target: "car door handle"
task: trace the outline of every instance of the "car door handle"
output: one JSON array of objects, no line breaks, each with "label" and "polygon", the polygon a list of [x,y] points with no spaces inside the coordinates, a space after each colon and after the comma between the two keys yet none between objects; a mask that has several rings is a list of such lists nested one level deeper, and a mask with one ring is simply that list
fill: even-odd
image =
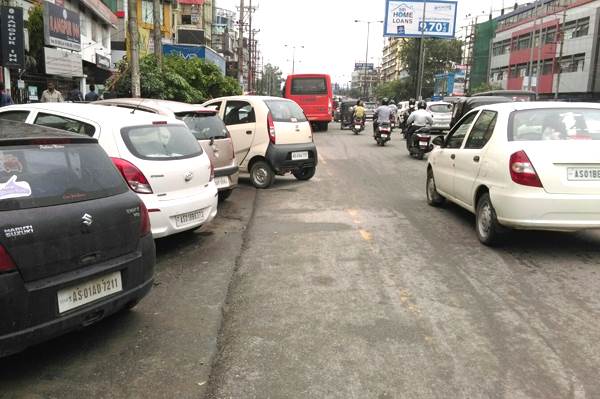
[{"label": "car door handle", "polygon": [[247,133],[245,134],[250,135],[254,133],[250,130],[249,130],[245,132]]},{"label": "car door handle", "polygon": [[450,158],[453,160],[456,158],[455,154],[451,154]]},{"label": "car door handle", "polygon": [[473,159],[473,161],[477,163],[478,162],[480,161],[480,157],[478,156],[474,156]]}]

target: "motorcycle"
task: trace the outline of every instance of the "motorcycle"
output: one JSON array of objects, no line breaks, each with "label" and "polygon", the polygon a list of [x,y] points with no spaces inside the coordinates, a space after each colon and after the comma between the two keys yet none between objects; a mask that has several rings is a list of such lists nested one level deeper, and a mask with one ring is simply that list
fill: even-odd
[{"label": "motorcycle", "polygon": [[360,118],[355,118],[353,124],[352,131],[357,135],[364,130],[365,126],[364,125],[364,120]]},{"label": "motorcycle", "polygon": [[407,141],[407,146],[410,156],[419,160],[423,159],[425,154],[431,152],[433,148],[432,142],[435,137],[444,135],[443,131],[439,129],[435,129],[427,126],[425,127],[411,127],[409,129],[413,128],[415,130],[410,137],[409,141]]},{"label": "motorcycle", "polygon": [[378,145],[382,146],[386,145],[384,144],[391,139],[391,123],[387,122],[384,122],[379,124],[375,133],[374,138],[376,141]]}]

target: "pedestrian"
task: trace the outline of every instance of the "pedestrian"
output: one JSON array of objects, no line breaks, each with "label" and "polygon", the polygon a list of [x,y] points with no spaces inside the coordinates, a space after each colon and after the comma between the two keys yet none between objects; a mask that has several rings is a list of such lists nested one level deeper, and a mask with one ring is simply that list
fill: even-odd
[{"label": "pedestrian", "polygon": [[43,91],[41,98],[41,102],[64,102],[64,99],[62,95],[59,91],[55,89],[55,85],[54,82],[50,81],[47,85],[47,89]]},{"label": "pedestrian", "polygon": [[83,102],[83,96],[80,90],[79,89],[78,85],[74,85],[69,95],[69,101],[74,102]]},{"label": "pedestrian", "polygon": [[95,87],[94,85],[90,85],[90,90],[85,96],[85,101],[87,102],[91,102],[96,101],[99,99],[99,95],[95,92]]},{"label": "pedestrian", "polygon": [[10,94],[5,93],[5,86],[4,82],[0,82],[0,107],[8,106],[13,104],[13,101]]}]

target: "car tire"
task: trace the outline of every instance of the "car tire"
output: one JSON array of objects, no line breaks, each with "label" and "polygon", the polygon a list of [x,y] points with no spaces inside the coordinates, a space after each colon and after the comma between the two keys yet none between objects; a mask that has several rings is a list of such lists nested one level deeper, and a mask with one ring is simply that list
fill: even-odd
[{"label": "car tire", "polygon": [[501,242],[506,230],[502,225],[498,222],[496,212],[491,201],[489,193],[485,193],[478,199],[476,210],[476,233],[481,243],[488,246],[495,246]]},{"label": "car tire", "polygon": [[275,173],[269,164],[265,161],[260,160],[254,163],[250,171],[250,177],[253,184],[255,188],[261,189],[265,189],[271,186],[275,177]]},{"label": "car tire", "polygon": [[221,202],[227,200],[231,195],[233,191],[233,189],[229,189],[227,190],[219,191],[218,194],[218,198],[219,202]]},{"label": "car tire", "polygon": [[328,124],[329,126],[328,122],[325,122],[321,123],[321,125],[320,130],[324,132],[327,132],[328,130]]},{"label": "car tire", "polygon": [[315,175],[316,171],[316,167],[312,166],[313,167],[307,167],[300,169],[296,170],[292,173],[296,179],[300,180],[301,181],[305,181],[309,180]]},{"label": "car tire", "polygon": [[427,201],[428,205],[435,207],[439,207],[445,203],[445,199],[437,190],[435,183],[435,181],[432,170],[430,169],[427,174],[426,193]]}]

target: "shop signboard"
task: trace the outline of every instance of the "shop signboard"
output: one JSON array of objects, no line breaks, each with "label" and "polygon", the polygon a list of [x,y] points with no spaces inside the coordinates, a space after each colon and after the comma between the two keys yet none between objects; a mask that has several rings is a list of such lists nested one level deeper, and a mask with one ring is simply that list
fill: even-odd
[{"label": "shop signboard", "polygon": [[370,71],[374,70],[374,64],[372,63],[355,63],[355,67],[354,69],[355,71],[370,70]]},{"label": "shop signboard", "polygon": [[213,50],[204,46],[199,46],[175,44],[165,44],[163,46],[163,53],[166,55],[178,55],[186,59],[197,58],[203,59],[208,62],[210,62],[217,66],[225,76],[226,70],[226,64],[225,59]]},{"label": "shop signboard", "polygon": [[25,65],[24,50],[24,35],[23,10],[21,7],[3,6],[0,9],[0,46],[1,50],[0,55],[1,57],[0,62],[4,67],[11,68],[21,68]]},{"label": "shop signboard", "polygon": [[457,1],[423,0],[386,0],[386,9],[384,25],[384,36],[397,37],[421,37],[423,34],[425,37],[454,38],[456,29]]},{"label": "shop signboard", "polygon": [[95,54],[96,58],[96,66],[102,69],[109,70],[111,69],[111,59],[98,53]]},{"label": "shop signboard", "polygon": [[44,57],[46,70],[46,74],[60,76],[70,78],[83,76],[83,71],[82,58],[80,54],[48,47],[45,47],[44,52]]},{"label": "shop signboard", "polygon": [[44,40],[46,45],[56,47],[77,51],[81,51],[80,18],[80,14],[49,2],[45,0],[44,5]]}]

